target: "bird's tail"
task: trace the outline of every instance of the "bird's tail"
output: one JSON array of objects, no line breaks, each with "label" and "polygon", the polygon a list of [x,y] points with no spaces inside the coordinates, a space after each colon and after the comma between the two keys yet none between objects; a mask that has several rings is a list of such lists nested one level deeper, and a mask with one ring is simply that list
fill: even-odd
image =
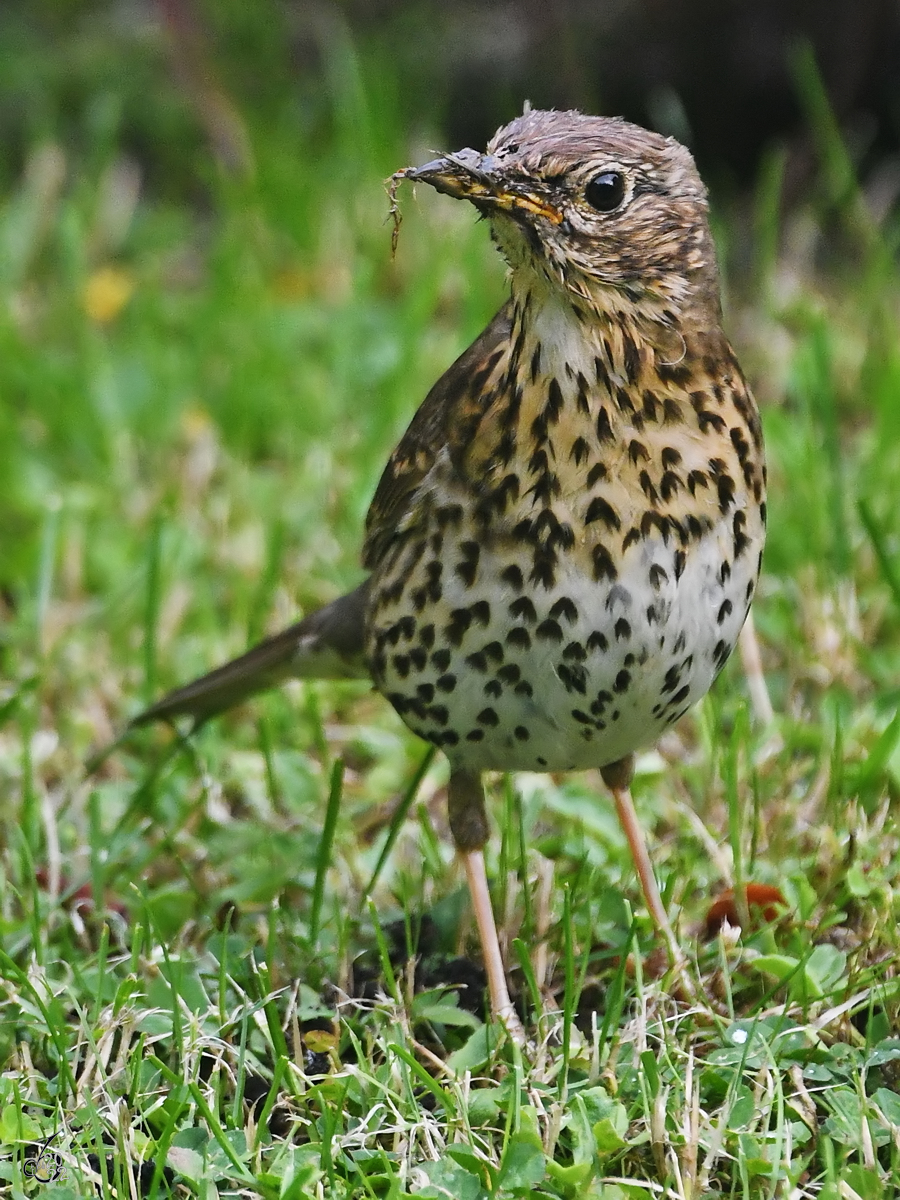
[{"label": "bird's tail", "polygon": [[364,625],[368,583],[363,583],[357,589],[314,612],[296,624],[262,641],[240,656],[168,694],[133,718],[129,729],[158,720],[170,720],[182,716],[191,716],[197,725],[235,705],[257,692],[271,688],[289,678],[366,678],[368,674],[364,656]]}]

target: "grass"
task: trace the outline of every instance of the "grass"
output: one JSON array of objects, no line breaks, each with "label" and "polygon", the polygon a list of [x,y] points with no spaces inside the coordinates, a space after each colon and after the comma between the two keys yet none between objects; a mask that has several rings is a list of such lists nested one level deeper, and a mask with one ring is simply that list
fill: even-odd
[{"label": "grass", "polygon": [[[92,777],[83,764],[145,701],[355,583],[363,515],[388,451],[432,381],[485,323],[503,296],[502,266],[469,211],[441,197],[406,195],[398,255],[392,262],[382,178],[442,140],[409,141],[384,70],[338,38],[331,58],[332,109],[245,109],[253,172],[218,172],[201,138],[193,177],[183,163],[166,187],[142,186],[104,96],[94,96],[73,151],[36,133],[0,207],[0,609],[0,978],[0,1176],[14,1197],[221,1195],[284,1197],[596,1196],[889,1197],[900,1169],[897,943],[900,612],[900,355],[896,225],[872,220],[804,60],[797,69],[821,152],[821,180],[783,226],[778,223],[779,158],[763,172],[754,220],[717,208],[731,330],[763,404],[771,475],[770,544],[755,613],[778,717],[776,729],[754,727],[738,663],[730,663],[712,695],[639,765],[635,797],[652,835],[656,867],[701,991],[692,1004],[664,978],[621,835],[597,775],[496,779],[488,857],[496,908],[532,1042],[523,1053],[485,1024],[472,927],[444,816],[445,769],[363,685],[290,684],[180,742],[157,730],[134,737]],[[786,903],[742,932],[707,929],[713,898],[738,879],[777,887]],[[147,81],[119,76],[125,113]],[[169,114],[173,98],[156,79],[147,101]]]}]

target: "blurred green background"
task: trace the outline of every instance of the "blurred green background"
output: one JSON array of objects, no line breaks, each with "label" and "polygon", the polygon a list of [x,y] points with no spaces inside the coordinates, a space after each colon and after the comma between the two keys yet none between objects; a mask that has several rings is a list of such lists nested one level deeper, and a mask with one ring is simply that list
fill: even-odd
[{"label": "blurred green background", "polygon": [[[69,1065],[113,1028],[131,1077],[127,1097],[146,1159],[237,1136],[266,1140],[244,1076],[289,1114],[260,1153],[260,1195],[306,1196],[290,1156],[300,1154],[327,1195],[398,1195],[422,1161],[442,1172],[440,1193],[486,1197],[486,1165],[531,1194],[509,1146],[551,1173],[636,1172],[658,1191],[677,1149],[686,1173],[702,1140],[713,1182],[732,1195],[774,1195],[806,1178],[863,1195],[897,1177],[896,1048],[900,791],[900,11],[893,0],[305,4],[290,0],[5,0],[0,8],[0,1110],[47,1124],[18,1142],[50,1135],[83,1104],[90,1152],[124,1136],[121,1076],[65,1087]],[[740,663],[640,766],[635,791],[656,867],[705,991],[701,1008],[677,1013],[657,980],[625,972],[651,944],[626,847],[593,774],[491,782],[492,837],[487,851],[504,938],[521,937],[539,984],[512,966],[530,1022],[562,1009],[587,1037],[522,1082],[523,1114],[536,1087],[548,1102],[512,1130],[510,1065],[504,1091],[483,1079],[472,1150],[454,1166],[434,1136],[457,1148],[468,1097],[441,1101],[443,1128],[424,1105],[419,1037],[464,1071],[487,1062],[482,1026],[438,989],[372,1007],[373,982],[391,973],[378,922],[395,920],[393,968],[411,993],[419,930],[445,955],[469,946],[462,885],[446,829],[440,759],[412,786],[426,750],[365,685],[289,684],[179,743],[166,730],[141,733],[89,775],[84,761],[146,703],[358,580],[365,510],[390,449],[433,382],[492,316],[504,297],[504,267],[468,207],[405,186],[395,257],[384,180],[434,150],[480,144],[528,100],[622,114],[688,141],[710,186],[727,327],[762,407],[770,469],[770,534],[755,609],[776,726],[760,729],[748,717]],[[335,1033],[336,1074],[282,1087],[287,1028],[314,1015],[330,1024],[334,984],[363,999]],[[711,897],[742,878],[775,887],[787,918],[720,941],[705,931]],[[381,1125],[367,1121],[389,1103],[404,1139],[377,1190],[358,1175],[388,1162]],[[221,1125],[197,1116],[201,1054],[217,1057],[205,1094]],[[653,1070],[632,1068],[633,1046],[666,1046]],[[235,1164],[227,1154],[195,1176],[200,1189]]]}]

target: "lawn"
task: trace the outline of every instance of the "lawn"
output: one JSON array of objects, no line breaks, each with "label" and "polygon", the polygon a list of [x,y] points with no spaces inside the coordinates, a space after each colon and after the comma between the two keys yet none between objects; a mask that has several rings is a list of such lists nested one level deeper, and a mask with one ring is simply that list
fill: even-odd
[{"label": "lawn", "polygon": [[[215,90],[227,144],[204,138],[199,111],[136,51],[105,77],[79,42],[83,94],[68,112],[53,60],[23,58],[0,81],[10,93],[31,60],[38,98],[21,128],[21,165],[4,167],[0,225],[0,1174],[11,1196],[458,1197],[890,1197],[900,1170],[897,793],[900,782],[900,295],[897,223],[859,183],[810,70],[797,69],[817,157],[816,179],[786,213],[780,203],[784,156],[770,154],[753,198],[713,192],[729,329],[762,406],[770,469],[770,534],[755,614],[776,721],[756,723],[736,656],[709,697],[639,764],[634,794],[697,993],[690,997],[668,976],[600,775],[496,777],[490,789],[489,877],[529,1042],[522,1050],[486,1024],[477,943],[443,808],[447,769],[364,684],[290,684],[183,738],[156,728],[131,735],[91,773],[85,765],[147,701],[355,584],[364,515],[387,454],[433,380],[482,328],[504,297],[503,266],[469,209],[421,190],[401,195],[404,220],[394,258],[384,177],[443,144],[437,115],[411,124],[381,57],[336,36],[322,96],[267,77],[257,105]],[[783,898],[739,928],[710,919],[717,896],[753,881]]]}]

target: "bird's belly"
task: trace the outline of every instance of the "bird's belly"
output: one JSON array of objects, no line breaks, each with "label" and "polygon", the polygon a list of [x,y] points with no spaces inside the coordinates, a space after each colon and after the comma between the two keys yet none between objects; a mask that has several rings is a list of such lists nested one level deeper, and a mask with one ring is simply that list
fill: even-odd
[{"label": "bird's belly", "polygon": [[757,555],[749,550],[722,572],[722,562],[731,558],[731,538],[713,530],[693,545],[681,569],[676,547],[654,537],[630,548],[620,563],[617,580],[597,582],[573,560],[560,566],[552,587],[519,589],[508,582],[509,556],[491,548],[482,549],[474,581],[446,571],[418,608],[408,598],[422,586],[418,563],[401,589],[396,585],[375,596],[368,638],[370,664],[376,684],[415,733],[443,749],[453,764],[473,770],[570,770],[604,766],[653,741],[707,691],[732,650],[748,609],[758,567]]}]

